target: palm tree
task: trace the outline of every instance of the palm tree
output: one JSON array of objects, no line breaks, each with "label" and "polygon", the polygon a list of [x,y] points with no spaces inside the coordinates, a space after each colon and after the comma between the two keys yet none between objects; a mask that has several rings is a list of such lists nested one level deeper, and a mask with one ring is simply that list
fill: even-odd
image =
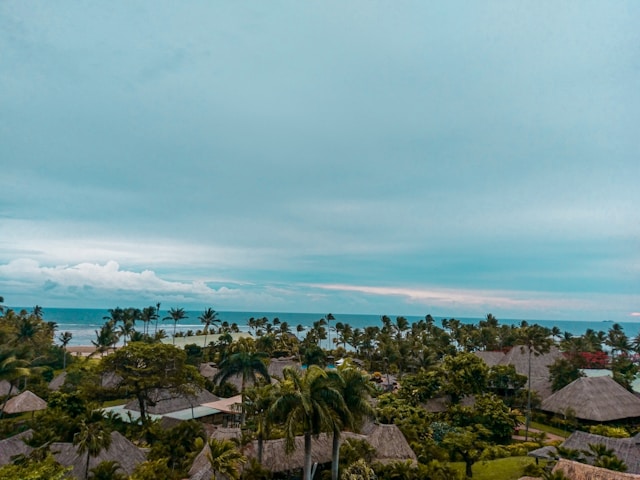
[{"label": "palm tree", "polygon": [[270,409],[273,403],[279,394],[277,385],[271,384],[251,388],[247,391],[245,404],[247,411],[247,416],[251,419],[255,426],[257,441],[257,462],[262,465],[264,439],[268,436],[273,419],[270,413]]},{"label": "palm tree", "polygon": [[115,324],[111,321],[107,321],[100,329],[95,331],[96,336],[96,340],[91,340],[92,344],[96,347],[96,351],[93,353],[99,353],[102,355],[104,352],[117,343],[118,339],[118,335],[115,329]]},{"label": "palm tree", "polygon": [[242,423],[244,424],[245,417],[244,398],[245,387],[248,380],[252,381],[255,384],[257,380],[256,374],[262,376],[266,382],[270,382],[270,378],[267,367],[263,360],[267,355],[261,352],[252,352],[246,347],[225,358],[219,365],[219,370],[213,378],[213,382],[222,384],[231,377],[237,375],[241,375],[242,382],[241,384],[242,406]]},{"label": "palm tree", "polygon": [[201,322],[205,325],[204,330],[204,334],[205,336],[203,348],[206,348],[207,344],[206,339],[207,341],[207,336],[210,324],[219,324],[220,320],[217,318],[218,313],[210,307],[204,310],[203,314],[198,317]]},{"label": "palm tree", "polygon": [[291,367],[286,367],[283,372],[284,379],[281,386],[281,395],[276,399],[271,408],[274,419],[283,420],[286,439],[286,450],[290,453],[294,448],[296,434],[301,427],[304,437],[304,457],[303,480],[311,480],[311,468],[312,464],[311,451],[312,436],[316,436],[323,431],[334,431],[337,412],[346,412],[346,406],[339,387],[326,371],[316,365],[312,365],[307,368],[303,376],[298,370]]},{"label": "palm tree", "polygon": [[73,443],[77,448],[78,455],[86,454],[85,474],[83,478],[88,479],[90,458],[98,456],[102,450],[110,448],[111,442],[111,438],[110,434],[104,427],[102,421],[87,422],[83,419],[80,424],[80,430],[74,435]]},{"label": "palm tree", "polygon": [[239,480],[240,476],[239,465],[246,462],[246,458],[241,453],[233,442],[229,440],[219,440],[212,438],[208,441],[209,451],[206,458],[209,460],[213,473],[212,480],[216,480],[216,474],[218,473],[232,480]]},{"label": "palm tree", "polygon": [[339,378],[335,385],[340,387],[342,398],[346,407],[344,411],[336,410],[340,422],[334,422],[333,427],[331,480],[338,480],[339,468],[339,458],[341,426],[356,430],[359,429],[365,417],[374,415],[374,410],[369,400],[370,395],[373,390],[372,384],[369,380],[368,376],[364,374],[358,369],[346,362],[338,368],[336,373]]},{"label": "palm tree", "polygon": [[67,353],[66,348],[72,338],[72,333],[67,331],[65,331],[59,335],[58,340],[61,342],[61,346],[63,350],[63,370],[66,370],[66,363]]},{"label": "palm tree", "polygon": [[163,320],[173,320],[174,324],[173,339],[173,345],[175,345],[175,340],[177,324],[180,320],[188,318],[183,308],[170,308],[168,316],[163,318]]},{"label": "palm tree", "polygon": [[157,320],[158,316],[156,309],[152,306],[148,306],[143,308],[140,314],[140,319],[143,323],[144,327],[144,334],[147,335],[149,334],[149,325],[153,320]]},{"label": "palm tree", "polygon": [[160,310],[161,304],[162,303],[158,302],[156,304],[156,315],[155,320],[156,320],[155,324],[155,328],[154,335],[156,335],[158,330],[158,320],[160,316]]},{"label": "palm tree", "polygon": [[0,418],[2,418],[5,405],[11,395],[14,386],[14,382],[22,377],[26,377],[30,375],[29,366],[30,362],[24,358],[24,352],[17,349],[0,348],[0,380],[7,380],[9,383],[9,391],[0,410]]},{"label": "palm tree", "polygon": [[532,355],[538,356],[544,353],[548,353],[550,349],[552,342],[550,338],[550,330],[537,324],[529,325],[523,320],[520,330],[519,340],[522,346],[521,349],[528,351],[528,370],[527,407],[525,427],[525,440],[528,440],[528,435],[531,418],[531,359]]}]

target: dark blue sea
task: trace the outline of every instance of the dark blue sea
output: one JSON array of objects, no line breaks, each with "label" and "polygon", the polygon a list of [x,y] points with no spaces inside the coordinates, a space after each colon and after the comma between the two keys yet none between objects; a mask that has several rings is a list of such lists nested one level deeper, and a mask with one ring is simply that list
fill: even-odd
[{"label": "dark blue sea", "polygon": [[[96,339],[96,331],[105,323],[105,317],[109,317],[108,309],[45,308],[43,317],[45,321],[57,322],[57,333],[68,331],[72,333],[72,339],[69,345],[91,345],[91,341]],[[250,317],[259,318],[266,317],[271,320],[277,317],[282,322],[286,321],[294,332],[297,325],[308,327],[326,315],[321,313],[259,312],[222,311],[218,313],[218,318],[231,324],[236,322],[242,331],[248,331],[248,321]],[[613,324],[612,322],[594,321],[538,320],[526,320],[530,324],[536,323],[549,328],[556,326],[563,332],[568,332],[574,335],[580,335],[588,329],[607,331]],[[367,326],[382,326],[381,315],[363,314],[340,314],[334,313],[335,322],[349,323],[353,328],[363,328]],[[203,311],[186,311],[187,318],[177,324],[177,330],[185,332],[189,330],[197,331],[203,327],[198,318]],[[629,338],[634,338],[640,331],[640,322],[621,322],[620,324]],[[478,323],[483,318],[439,317],[433,316],[439,326],[443,318],[456,318],[464,323]],[[158,327],[166,330],[169,335],[173,332],[173,321],[158,321]],[[500,324],[510,324],[519,325],[522,321],[518,319],[506,319],[498,318]],[[411,322],[420,321],[424,316],[404,316]],[[167,312],[161,309],[161,318],[167,316]],[[20,307],[11,307],[18,312]],[[388,315],[394,320],[396,315]],[[336,324],[332,320],[331,325]]]}]

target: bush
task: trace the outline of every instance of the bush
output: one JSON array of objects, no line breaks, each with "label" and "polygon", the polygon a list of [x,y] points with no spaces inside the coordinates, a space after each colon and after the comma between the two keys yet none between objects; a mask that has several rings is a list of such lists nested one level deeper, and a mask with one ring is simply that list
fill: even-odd
[{"label": "bush", "polygon": [[603,436],[614,438],[629,438],[630,436],[629,432],[623,427],[616,427],[604,425],[596,425],[590,427],[589,430],[590,433]]}]

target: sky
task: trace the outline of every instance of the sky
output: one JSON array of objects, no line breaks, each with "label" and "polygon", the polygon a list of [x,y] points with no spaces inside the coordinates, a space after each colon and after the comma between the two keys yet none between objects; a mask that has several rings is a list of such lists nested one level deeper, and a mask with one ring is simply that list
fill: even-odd
[{"label": "sky", "polygon": [[536,319],[640,321],[640,1],[398,1],[247,2],[138,0],[102,2],[1,0],[0,9],[0,293],[7,306],[96,307],[161,305],[229,311],[390,314]]}]

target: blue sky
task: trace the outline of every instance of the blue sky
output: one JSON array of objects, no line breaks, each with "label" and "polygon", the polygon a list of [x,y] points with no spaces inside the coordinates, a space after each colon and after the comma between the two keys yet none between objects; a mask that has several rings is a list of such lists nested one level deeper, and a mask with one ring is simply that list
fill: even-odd
[{"label": "blue sky", "polygon": [[188,307],[212,306],[217,310],[359,313],[481,317],[490,312],[500,318],[634,321],[640,314],[640,134],[640,3],[635,1],[427,2],[289,2],[133,1],[93,2],[6,0],[0,3],[0,292],[7,305],[106,307],[156,304]]}]

